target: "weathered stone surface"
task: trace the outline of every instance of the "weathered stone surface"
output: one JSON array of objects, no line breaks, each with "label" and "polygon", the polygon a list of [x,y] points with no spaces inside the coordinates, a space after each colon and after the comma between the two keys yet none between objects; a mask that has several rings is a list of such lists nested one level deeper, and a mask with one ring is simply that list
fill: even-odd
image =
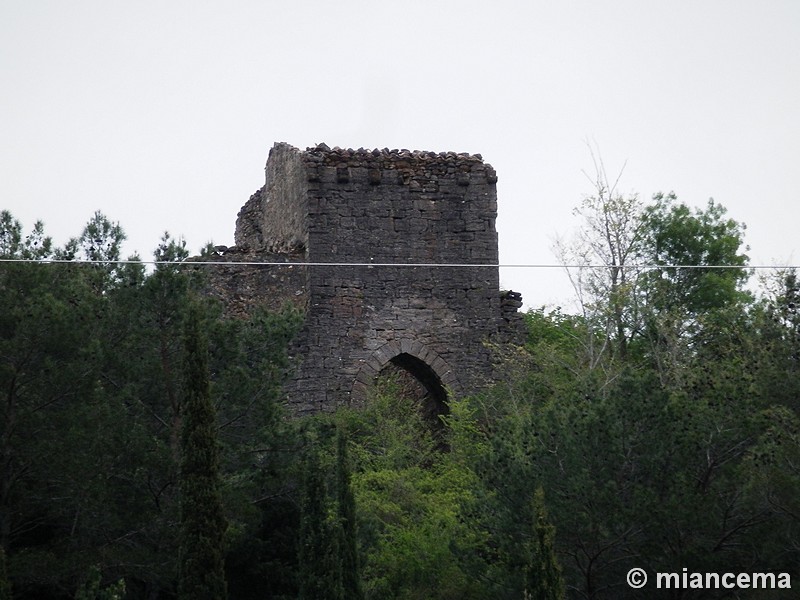
[{"label": "weathered stone surface", "polygon": [[[492,366],[486,341],[509,341],[519,330],[519,295],[507,291],[501,300],[498,279],[496,172],[477,155],[396,150],[346,150],[321,144],[303,151],[279,142],[272,148],[266,167],[266,184],[243,205],[236,222],[235,247],[225,249],[216,260],[231,262],[286,262],[285,266],[234,265],[212,270],[212,290],[236,314],[264,301],[275,307],[290,301],[306,310],[306,324],[291,350],[297,361],[294,377],[286,388],[290,408],[299,413],[333,409],[342,404],[362,401],[375,377],[392,361],[402,366],[423,363],[434,372],[442,386],[457,393],[470,393],[493,378]],[[424,264],[449,266],[401,266],[397,264]],[[419,361],[397,359],[405,354]]]}]

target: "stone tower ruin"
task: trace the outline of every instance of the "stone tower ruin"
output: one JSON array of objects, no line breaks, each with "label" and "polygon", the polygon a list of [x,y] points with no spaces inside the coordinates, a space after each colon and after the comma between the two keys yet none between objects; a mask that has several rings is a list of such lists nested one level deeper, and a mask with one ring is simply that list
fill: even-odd
[{"label": "stone tower ruin", "polygon": [[499,291],[496,180],[495,170],[478,155],[394,150],[342,150],[321,145],[302,151],[280,142],[271,149],[266,167],[266,183],[244,204],[237,218],[234,248],[218,247],[217,260],[233,263],[213,271],[213,288],[234,314],[262,302],[276,308],[290,300],[305,311],[305,325],[290,349],[297,362],[286,391],[288,403],[295,414],[334,409],[342,404],[363,402],[378,375],[392,369],[411,376],[435,412],[441,412],[447,393],[463,394],[475,391],[493,378],[490,342],[508,341],[520,327],[519,294]]}]

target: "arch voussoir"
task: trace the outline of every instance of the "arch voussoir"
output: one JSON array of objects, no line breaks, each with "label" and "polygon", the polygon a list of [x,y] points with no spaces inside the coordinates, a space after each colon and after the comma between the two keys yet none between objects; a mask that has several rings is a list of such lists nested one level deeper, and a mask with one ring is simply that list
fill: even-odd
[{"label": "arch voussoir", "polygon": [[461,387],[455,372],[445,359],[423,342],[410,338],[405,338],[400,340],[391,340],[380,346],[364,361],[355,377],[352,388],[351,397],[354,402],[363,402],[366,398],[370,388],[382,370],[394,360],[405,354],[424,363],[435,375],[446,392],[459,392]]}]

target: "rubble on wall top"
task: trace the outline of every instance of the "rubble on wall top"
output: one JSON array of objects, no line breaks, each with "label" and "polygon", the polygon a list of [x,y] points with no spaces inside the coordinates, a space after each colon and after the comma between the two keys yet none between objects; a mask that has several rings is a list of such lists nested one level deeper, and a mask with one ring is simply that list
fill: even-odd
[{"label": "rubble on wall top", "polygon": [[447,152],[438,152],[402,149],[368,149],[362,148],[356,149],[344,149],[337,146],[332,149],[325,143],[321,143],[316,146],[307,148],[306,153],[318,156],[329,156],[344,159],[353,158],[367,160],[371,158],[411,158],[419,160],[464,160],[482,162],[482,156],[478,154]]},{"label": "rubble on wall top", "polygon": [[338,147],[330,148],[326,143],[320,143],[315,146],[306,148],[302,153],[307,161],[318,164],[337,165],[344,163],[355,165],[375,161],[391,163],[397,161],[429,162],[459,164],[484,164],[482,154],[476,154],[449,152],[438,152],[402,149],[367,149],[363,148],[355,149],[345,149]]},{"label": "rubble on wall top", "polygon": [[413,185],[412,180],[424,187],[425,182],[441,177],[458,177],[460,186],[469,186],[471,173],[484,178],[490,184],[497,183],[497,175],[491,165],[483,161],[483,157],[479,154],[448,152],[437,152],[402,149],[343,149],[339,147],[330,148],[327,144],[321,143],[302,151],[295,147],[283,142],[274,144],[272,151],[287,152],[297,156],[305,165],[309,173],[309,181],[317,181],[320,176],[320,169],[336,169],[336,180],[340,183],[348,181],[354,176],[350,169],[363,169],[369,172],[369,182],[373,185],[377,185],[384,181],[392,181],[392,175],[382,177],[381,173],[394,172],[400,173],[403,184]]}]

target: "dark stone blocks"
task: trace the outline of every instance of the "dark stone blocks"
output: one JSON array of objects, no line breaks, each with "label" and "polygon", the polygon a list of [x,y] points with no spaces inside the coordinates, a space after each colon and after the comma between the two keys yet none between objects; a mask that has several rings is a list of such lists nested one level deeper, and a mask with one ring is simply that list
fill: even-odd
[{"label": "dark stone blocks", "polygon": [[[324,144],[302,151],[285,144],[274,145],[267,163],[265,185],[243,206],[236,224],[236,244],[220,260],[282,261],[304,263],[342,263],[349,266],[314,266],[230,267],[214,270],[213,292],[227,302],[230,312],[241,312],[258,303],[291,301],[306,309],[306,324],[291,349],[298,363],[286,390],[288,403],[296,413],[335,409],[339,404],[364,402],[374,378],[389,365],[423,365],[449,393],[471,393],[492,379],[494,370],[486,341],[511,339],[521,326],[514,314],[521,304],[517,294],[500,295],[498,276],[496,173],[479,155],[398,150],[331,149]],[[370,266],[384,263],[446,265],[433,267]]]}]

